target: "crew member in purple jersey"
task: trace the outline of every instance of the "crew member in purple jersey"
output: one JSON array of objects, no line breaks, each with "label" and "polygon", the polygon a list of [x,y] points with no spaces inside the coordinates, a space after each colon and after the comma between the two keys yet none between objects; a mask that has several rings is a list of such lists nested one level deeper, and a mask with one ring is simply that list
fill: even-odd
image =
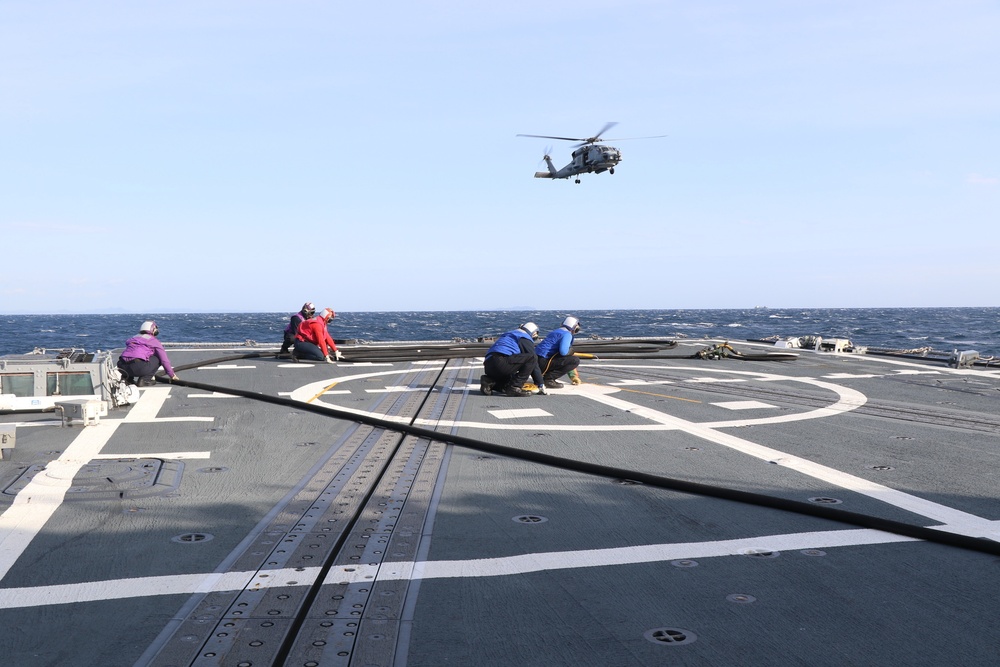
[{"label": "crew member in purple jersey", "polygon": [[173,380],[179,379],[172,366],[163,345],[157,338],[159,330],[155,321],[150,320],[142,323],[139,335],[134,336],[126,341],[126,346],[119,359],[117,365],[128,381],[142,387],[156,385],[153,376],[161,365],[168,376]]},{"label": "crew member in purple jersey", "polygon": [[291,316],[289,324],[285,326],[283,342],[279,354],[288,354],[292,345],[294,345],[300,326],[304,321],[314,317],[316,310],[315,305],[311,302],[306,302],[299,311]]}]

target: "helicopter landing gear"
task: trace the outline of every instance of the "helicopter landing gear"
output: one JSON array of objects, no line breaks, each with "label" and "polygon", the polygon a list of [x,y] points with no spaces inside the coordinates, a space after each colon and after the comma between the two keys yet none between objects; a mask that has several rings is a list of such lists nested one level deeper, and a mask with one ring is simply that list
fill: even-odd
[{"label": "helicopter landing gear", "polygon": [[581,181],[578,177],[576,180],[575,178],[575,183],[578,184],[582,183],[581,182]]},{"label": "helicopter landing gear", "polygon": [[609,173],[612,174],[616,173],[613,167],[609,169]]}]

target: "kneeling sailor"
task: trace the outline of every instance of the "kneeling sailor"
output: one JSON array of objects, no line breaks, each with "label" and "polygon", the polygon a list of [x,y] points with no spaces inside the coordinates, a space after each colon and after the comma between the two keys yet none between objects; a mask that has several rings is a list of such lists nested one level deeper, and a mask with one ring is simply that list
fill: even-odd
[{"label": "kneeling sailor", "polygon": [[518,397],[530,395],[522,388],[530,375],[542,394],[546,393],[544,387],[535,352],[534,341],[538,335],[538,326],[532,322],[526,322],[517,329],[501,334],[487,352],[484,363],[485,374],[481,377],[481,391],[487,395],[491,395],[495,386],[500,388],[507,396]]}]

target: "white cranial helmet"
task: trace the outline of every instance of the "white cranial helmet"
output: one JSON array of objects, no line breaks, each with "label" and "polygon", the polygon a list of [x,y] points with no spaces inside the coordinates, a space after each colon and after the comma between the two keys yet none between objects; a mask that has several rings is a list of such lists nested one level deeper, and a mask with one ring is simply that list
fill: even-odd
[{"label": "white cranial helmet", "polygon": [[568,316],[563,320],[562,326],[575,333],[580,330],[579,320],[572,316]]},{"label": "white cranial helmet", "polygon": [[530,335],[534,338],[538,336],[538,327],[535,323],[531,322],[527,322],[518,327]]}]

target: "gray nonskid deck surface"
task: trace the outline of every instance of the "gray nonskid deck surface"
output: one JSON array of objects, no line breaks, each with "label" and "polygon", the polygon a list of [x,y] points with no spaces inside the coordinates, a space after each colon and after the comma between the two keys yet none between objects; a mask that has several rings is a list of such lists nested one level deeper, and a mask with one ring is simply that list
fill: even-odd
[{"label": "gray nonskid deck surface", "polygon": [[[401,435],[300,409],[180,386],[146,388],[141,403],[87,428],[27,425],[50,417],[2,417],[20,423],[13,458],[0,463],[4,500],[0,612],[12,658],[18,665],[270,664],[275,655],[289,665],[709,665],[740,662],[765,665],[995,664],[996,556],[788,512],[648,486]],[[907,360],[804,352],[793,362],[676,359],[583,361],[584,385],[519,399],[478,393],[479,359],[315,366],[264,358],[225,361],[181,372],[182,380],[279,396],[593,464],[762,494],[997,540],[997,371],[959,370]],[[171,351],[176,365],[224,357],[224,353]],[[43,510],[46,489],[62,484],[72,490]],[[82,457],[71,481],[59,477]],[[160,486],[147,482],[157,465]]]}]

